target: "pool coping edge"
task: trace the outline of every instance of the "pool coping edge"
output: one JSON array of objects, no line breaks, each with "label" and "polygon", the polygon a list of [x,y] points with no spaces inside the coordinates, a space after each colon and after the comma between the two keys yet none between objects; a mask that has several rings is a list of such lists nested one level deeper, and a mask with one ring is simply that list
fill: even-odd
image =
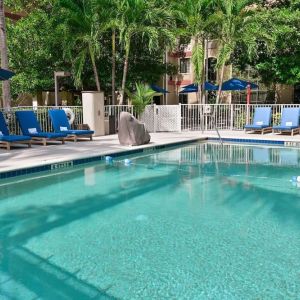
[{"label": "pool coping edge", "polygon": [[106,156],[119,157],[146,152],[150,152],[163,149],[184,145],[207,140],[207,137],[200,137],[186,140],[153,145],[149,144],[145,145],[145,147],[135,148],[123,150],[109,151],[105,153],[101,154],[91,155],[80,158],[68,159],[60,161],[47,163],[47,162],[31,167],[27,167],[14,169],[0,172],[0,180],[26,175],[47,171],[52,171],[59,170],[88,163],[99,161],[103,161]]},{"label": "pool coping edge", "polygon": [[[220,138],[216,137],[207,136],[209,137],[205,137],[193,138],[185,140],[154,145],[148,144],[143,147],[138,148],[134,148],[123,150],[108,151],[107,153],[85,156],[81,158],[68,159],[60,161],[54,162],[45,162],[35,166],[31,167],[27,167],[8,170],[1,172],[0,170],[0,180],[26,175],[47,171],[52,171],[59,170],[88,163],[105,160],[105,156],[119,157],[146,152],[148,152],[189,144],[197,142],[205,141],[218,142]],[[289,142],[281,140],[271,140],[238,138],[225,138],[221,137],[223,142],[237,143],[250,144],[262,145],[291,146],[298,146],[299,148],[300,143]]]}]

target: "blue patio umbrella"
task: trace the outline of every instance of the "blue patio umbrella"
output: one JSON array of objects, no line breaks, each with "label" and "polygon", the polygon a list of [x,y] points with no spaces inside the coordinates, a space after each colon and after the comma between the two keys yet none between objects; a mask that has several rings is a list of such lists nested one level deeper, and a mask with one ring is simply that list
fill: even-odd
[{"label": "blue patio umbrella", "polygon": [[194,83],[192,84],[190,84],[183,87],[185,89],[198,89],[198,85]]},{"label": "blue patio umbrella", "polygon": [[11,71],[4,69],[0,68],[0,81],[3,81],[8,80],[15,75],[15,73]]},{"label": "blue patio umbrella", "polygon": [[209,82],[205,82],[205,90],[208,91],[214,91],[218,90],[219,87],[218,86],[213,84]]},{"label": "blue patio umbrella", "polygon": [[[253,83],[236,78],[231,78],[231,79],[227,81],[222,84],[222,91],[238,91],[247,90],[247,105],[249,105],[250,104],[251,92],[252,89],[258,89],[258,85],[257,85]],[[249,112],[247,112],[247,121],[249,118]]]},{"label": "blue patio umbrella", "polygon": [[191,93],[199,92],[198,91],[198,85],[196,84],[189,84],[191,85],[184,86],[182,91],[180,91],[180,94]]},{"label": "blue patio umbrella", "polygon": [[[193,84],[188,85],[183,87],[183,90],[180,92],[181,94],[190,93],[198,92],[198,85],[193,83]],[[216,86],[209,82],[205,82],[205,86],[204,87],[206,91],[209,91],[218,90],[218,86]]]},{"label": "blue patio umbrella", "polygon": [[154,91],[158,93],[165,94],[169,93],[169,91],[165,90],[165,89],[153,84],[149,86],[151,87],[150,88]]},{"label": "blue patio umbrella", "polygon": [[194,93],[198,92],[198,89],[186,88],[179,92],[179,94],[181,94]]},{"label": "blue patio umbrella", "polygon": [[250,84],[250,89],[258,89],[258,85],[257,85],[253,83],[249,82],[236,78],[231,78],[230,80],[226,81],[222,84],[222,91],[235,91],[246,90],[249,84]]}]

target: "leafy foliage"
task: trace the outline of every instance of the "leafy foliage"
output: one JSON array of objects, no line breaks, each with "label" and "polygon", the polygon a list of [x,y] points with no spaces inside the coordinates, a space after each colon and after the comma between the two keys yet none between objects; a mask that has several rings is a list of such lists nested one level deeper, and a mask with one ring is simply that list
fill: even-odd
[{"label": "leafy foliage", "polygon": [[[83,35],[77,38],[82,29],[67,25],[73,25],[73,20],[68,12],[67,16],[61,12],[67,13],[60,5],[42,5],[45,1],[41,1],[39,8],[32,11],[24,18],[15,23],[8,22],[8,38],[10,66],[17,74],[12,81],[12,89],[15,100],[20,94],[27,93],[36,94],[37,91],[50,90],[54,88],[53,72],[59,70],[72,71],[74,80],[79,87],[87,90],[94,89],[96,85],[94,73],[89,54],[85,52],[85,61],[80,65],[85,47],[79,42]],[[141,81],[147,83],[157,82],[169,67],[165,65],[163,60],[164,48],[159,47],[151,50],[145,46],[145,39],[141,34],[133,38],[129,63],[128,87],[133,87],[135,82]],[[107,93],[111,92],[111,23],[107,22],[105,29],[101,24],[101,32],[99,32],[97,45],[99,52],[94,56],[102,88]],[[124,50],[120,45],[118,37],[117,47],[117,86],[121,86]],[[65,79],[62,83],[65,89],[74,89],[75,87],[71,79]],[[108,16],[107,8],[101,7]],[[73,29],[76,31],[74,36]]]},{"label": "leafy foliage", "polygon": [[16,75],[12,80],[12,92],[16,99],[18,94],[28,93],[35,93],[43,90],[52,89],[54,85],[53,74],[54,70],[68,70],[70,67],[70,62],[64,59],[61,54],[63,50],[62,44],[63,38],[61,31],[57,25],[58,15],[49,15],[47,11],[40,10],[36,10],[16,23],[7,22],[7,27],[8,43],[10,63],[10,68],[15,71]]},{"label": "leafy foliage", "polygon": [[134,93],[132,93],[127,90],[127,93],[131,102],[134,107],[134,111],[139,117],[144,111],[146,106],[150,104],[152,104],[151,103],[156,92],[152,90],[149,86],[142,83],[136,83],[135,88],[136,89]]},{"label": "leafy foliage", "polygon": [[300,0],[272,0],[268,1],[234,0],[173,0],[168,2],[161,0],[43,0],[6,0],[4,4],[12,9],[25,11],[28,15],[15,23],[8,22],[7,27],[10,66],[17,74],[12,80],[12,90],[15,97],[20,94],[52,89],[54,85],[53,74],[55,70],[72,71],[73,78],[64,81],[64,87],[74,89],[75,85],[82,89],[94,89],[101,81],[101,88],[107,94],[111,92],[112,64],[111,36],[113,28],[117,32],[116,55],[116,87],[123,90],[125,86],[131,89],[135,89],[135,82],[148,83],[158,82],[162,74],[174,72],[171,66],[165,64],[163,59],[166,49],[172,49],[175,43],[175,38],[189,40],[193,38],[195,45],[192,56],[196,82],[203,82],[203,67],[204,57],[203,40],[208,39],[217,39],[219,47],[218,68],[233,62],[242,70],[248,63],[257,70],[264,81],[293,84],[300,82]]},{"label": "leafy foliage", "polygon": [[265,23],[261,22],[258,6],[254,5],[256,1],[248,0],[217,0],[216,2],[218,6],[216,13],[216,28],[218,28],[219,53],[218,57],[217,68],[221,68],[221,73],[219,77],[219,89],[216,100],[218,104],[221,94],[221,89],[223,81],[224,71],[224,67],[229,61],[236,47],[242,46],[246,51],[248,57],[256,57],[258,50],[258,46],[261,42],[266,46],[265,49],[272,48],[274,44],[274,35],[272,34],[273,24],[269,23],[267,28]]},{"label": "leafy foliage", "polygon": [[105,30],[105,14],[103,14],[103,7],[101,10],[97,0],[81,1],[83,0],[58,0],[59,7],[61,8],[64,15],[63,27],[65,35],[64,52],[65,56],[66,56],[73,61],[74,84],[79,88],[82,84],[82,80],[81,80],[85,64],[89,58],[92,64],[97,90],[100,90],[100,85],[96,63],[96,59],[98,59],[100,55],[100,50],[101,46],[100,41],[100,36]]},{"label": "leafy foliage", "polygon": [[202,44],[197,43],[193,48],[192,53],[192,61],[194,68],[195,82],[197,83],[201,83],[202,81],[203,68],[204,56],[204,48]]},{"label": "leafy foliage", "polygon": [[5,0],[5,6],[15,11],[22,11],[27,13],[31,13],[37,9],[46,9],[50,10],[56,2],[56,0]]},{"label": "leafy foliage", "polygon": [[122,0],[116,2],[117,13],[116,18],[120,21],[114,23],[118,25],[118,27],[120,34],[120,41],[125,51],[123,74],[121,89],[121,105],[123,101],[127,77],[129,58],[133,38],[141,37],[143,41],[147,46],[150,52],[163,46],[173,44],[175,40],[173,32],[170,28],[174,25],[171,13],[169,13],[168,6],[163,2],[151,0],[150,1],[138,0]]},{"label": "leafy foliage", "polygon": [[295,84],[300,82],[300,11],[291,7],[289,8],[275,9],[271,12],[265,12],[266,16],[272,21],[276,29],[274,32],[276,39],[275,47],[270,54],[262,49],[257,58],[251,62],[257,69],[265,82],[272,82],[288,84]]},{"label": "leafy foliage", "polygon": [[279,7],[264,9],[260,10],[257,17],[262,25],[267,28],[271,25],[274,42],[274,46],[268,51],[265,44],[257,43],[258,50],[256,56],[252,57],[245,55],[245,46],[241,45],[235,49],[234,62],[240,69],[245,69],[246,66],[249,65],[256,69],[264,82],[268,84],[274,83],[291,84],[296,84],[300,82],[300,10],[300,1],[297,0],[291,5],[278,8]]},{"label": "leafy foliage", "polygon": [[194,72],[195,82],[199,84],[203,82],[204,58],[204,45],[205,39],[208,39],[211,35],[212,29],[211,27],[214,21],[214,12],[212,4],[214,2],[207,0],[185,0],[174,5],[175,13],[178,17],[181,23],[179,26],[180,30],[180,34],[189,38],[189,40],[193,39],[195,44],[193,48],[192,55],[192,61],[194,68]]}]

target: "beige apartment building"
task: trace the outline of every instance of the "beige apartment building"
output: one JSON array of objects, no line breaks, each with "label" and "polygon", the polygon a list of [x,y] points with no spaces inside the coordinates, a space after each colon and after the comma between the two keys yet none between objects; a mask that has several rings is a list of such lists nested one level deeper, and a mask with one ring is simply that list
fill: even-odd
[{"label": "beige apartment building", "polygon": [[[183,87],[194,83],[194,74],[193,65],[191,59],[194,42],[192,40],[191,43],[187,45],[183,45],[179,47],[178,51],[169,53],[166,56],[166,62],[177,67],[178,73],[174,75],[165,75],[159,84],[170,93],[156,98],[155,103],[158,104],[165,104],[169,105],[181,103],[182,104],[196,104],[197,100],[196,93],[192,93],[182,94]],[[267,96],[268,92],[264,86],[259,84],[260,88],[259,91],[255,91],[252,96],[253,102],[260,103],[300,103],[300,85],[295,86],[278,84],[275,87],[274,97],[268,100]],[[218,70],[215,70],[216,60],[217,62],[218,46],[216,41],[208,41],[206,45],[206,81],[213,83],[218,83]],[[222,99],[222,103],[236,103],[236,99],[242,99],[239,101],[244,101],[245,97],[245,94],[238,92],[223,92]],[[228,80],[234,76],[232,66],[230,65],[225,68],[224,81]]]}]

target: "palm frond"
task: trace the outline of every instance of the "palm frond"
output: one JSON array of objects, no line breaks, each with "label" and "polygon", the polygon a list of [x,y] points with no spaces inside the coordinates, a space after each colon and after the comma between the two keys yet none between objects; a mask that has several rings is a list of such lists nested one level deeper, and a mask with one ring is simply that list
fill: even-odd
[{"label": "palm frond", "polygon": [[192,62],[194,67],[194,71],[195,81],[196,83],[200,84],[202,80],[203,67],[204,61],[204,51],[203,47],[201,43],[197,43],[193,48],[192,57]]}]

